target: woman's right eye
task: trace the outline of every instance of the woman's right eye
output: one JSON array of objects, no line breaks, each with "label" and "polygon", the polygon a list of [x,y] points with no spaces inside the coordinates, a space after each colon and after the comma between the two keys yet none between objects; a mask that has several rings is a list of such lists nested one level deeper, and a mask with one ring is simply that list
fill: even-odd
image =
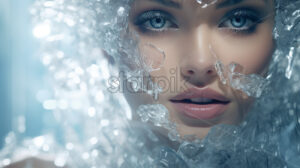
[{"label": "woman's right eye", "polygon": [[161,11],[157,11],[153,10],[154,11],[148,11],[141,14],[137,17],[134,23],[135,23],[135,25],[139,27],[139,29],[145,32],[150,31],[159,32],[171,29],[175,29],[178,28],[177,24],[175,23],[175,19],[169,14],[165,12]]}]

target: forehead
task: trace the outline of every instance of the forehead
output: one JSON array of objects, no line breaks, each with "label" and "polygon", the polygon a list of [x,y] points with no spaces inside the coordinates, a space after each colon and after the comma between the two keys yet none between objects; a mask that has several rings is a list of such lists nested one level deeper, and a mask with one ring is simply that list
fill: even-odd
[{"label": "forehead", "polygon": [[[218,3],[222,5],[222,4],[231,5],[232,5],[243,2],[244,1],[252,1],[250,0],[146,0],[148,1],[152,1],[157,2],[163,4],[169,5],[173,5],[173,6],[177,5],[177,6],[181,4],[186,3],[196,2],[200,4],[208,3],[209,4],[213,4]],[[266,3],[271,0],[260,0],[258,1],[262,1]]]},{"label": "forehead", "polygon": [[203,11],[198,9],[206,8],[207,6],[211,6],[214,7],[209,9],[211,9],[215,8],[216,9],[224,9],[238,5],[245,5],[258,6],[261,8],[267,9],[269,10],[273,9],[274,5],[272,2],[275,0],[200,0],[150,0],[134,0],[133,6],[133,10],[134,9],[146,8],[153,5],[158,5],[170,8],[177,9],[182,9],[191,10],[191,8],[196,9],[198,10],[196,11]]}]

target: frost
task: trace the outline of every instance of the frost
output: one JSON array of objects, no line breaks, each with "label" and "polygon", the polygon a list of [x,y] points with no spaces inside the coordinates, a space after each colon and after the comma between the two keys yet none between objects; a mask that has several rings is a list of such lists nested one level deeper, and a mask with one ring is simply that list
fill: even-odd
[{"label": "frost", "polygon": [[149,121],[154,123],[154,125],[159,126],[165,125],[165,124],[169,123],[168,116],[168,111],[165,106],[164,106],[160,104],[154,104],[152,105],[140,105],[137,111],[137,113],[141,118],[142,121],[145,122]]}]

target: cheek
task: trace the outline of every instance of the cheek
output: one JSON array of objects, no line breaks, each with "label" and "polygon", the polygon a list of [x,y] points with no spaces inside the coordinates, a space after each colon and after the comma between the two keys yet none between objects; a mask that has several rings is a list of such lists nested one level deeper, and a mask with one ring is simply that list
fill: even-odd
[{"label": "cheek", "polygon": [[218,55],[219,59],[226,65],[230,64],[232,62],[238,63],[238,64],[242,65],[244,69],[244,73],[248,74],[255,73],[259,74],[267,68],[271,57],[273,52],[274,46],[272,34],[272,29],[269,27],[264,27],[256,31],[259,32],[252,35],[235,35],[223,37],[215,38],[217,39],[214,47]]}]

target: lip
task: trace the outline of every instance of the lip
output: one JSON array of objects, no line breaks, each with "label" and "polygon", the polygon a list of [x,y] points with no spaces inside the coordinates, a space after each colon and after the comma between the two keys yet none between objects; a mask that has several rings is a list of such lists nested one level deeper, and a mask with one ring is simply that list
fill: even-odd
[{"label": "lip", "polygon": [[[170,100],[177,110],[181,113],[189,117],[197,119],[205,120],[212,119],[223,114],[225,111],[230,101],[229,99],[215,91],[209,88],[202,89],[194,88],[190,88],[176,96],[171,99]],[[192,99],[193,98],[201,98],[214,99],[218,101],[218,102],[213,103],[209,104],[198,104],[194,103],[180,102],[180,100],[188,99]]]}]

